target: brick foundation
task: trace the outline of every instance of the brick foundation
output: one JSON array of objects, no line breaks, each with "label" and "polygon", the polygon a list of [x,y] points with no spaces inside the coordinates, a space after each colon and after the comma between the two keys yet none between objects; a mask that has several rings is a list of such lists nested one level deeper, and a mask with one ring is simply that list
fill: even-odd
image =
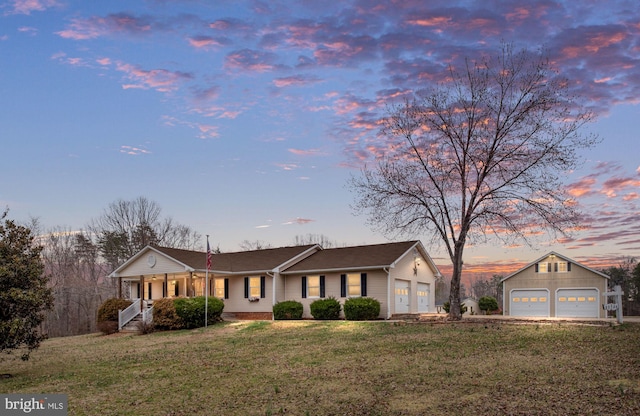
[{"label": "brick foundation", "polygon": [[233,313],[224,313],[222,318],[228,317],[229,319],[246,320],[272,320],[273,316],[272,312],[235,312]]}]

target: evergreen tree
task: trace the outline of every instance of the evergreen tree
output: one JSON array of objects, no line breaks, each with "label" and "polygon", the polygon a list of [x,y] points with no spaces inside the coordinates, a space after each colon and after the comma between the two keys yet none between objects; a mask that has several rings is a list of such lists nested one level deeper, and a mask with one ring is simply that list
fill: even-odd
[{"label": "evergreen tree", "polygon": [[37,329],[44,319],[44,312],[53,306],[53,297],[51,291],[47,286],[47,279],[44,273],[44,267],[40,254],[43,248],[34,243],[34,238],[30,229],[26,227],[18,225],[12,220],[6,219],[8,211],[5,210],[0,217],[0,242],[0,352],[10,353],[15,349],[26,348],[21,357],[24,360],[28,360],[30,353],[39,347],[41,341],[47,337]]}]

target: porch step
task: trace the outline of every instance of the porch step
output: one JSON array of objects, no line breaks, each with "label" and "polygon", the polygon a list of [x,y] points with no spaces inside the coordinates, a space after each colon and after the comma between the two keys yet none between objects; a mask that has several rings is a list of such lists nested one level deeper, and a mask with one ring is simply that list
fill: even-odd
[{"label": "porch step", "polygon": [[142,316],[140,313],[125,325],[123,327],[120,331],[121,332],[132,333],[136,333],[140,332],[140,324],[142,320]]}]

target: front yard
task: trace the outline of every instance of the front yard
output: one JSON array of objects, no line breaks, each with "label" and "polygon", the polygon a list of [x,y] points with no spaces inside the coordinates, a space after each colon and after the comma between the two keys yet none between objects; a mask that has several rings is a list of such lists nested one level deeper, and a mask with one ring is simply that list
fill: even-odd
[{"label": "front yard", "polygon": [[409,415],[454,414],[493,415],[640,414],[640,324],[626,324],[621,326],[548,323],[517,324],[502,322],[484,322],[397,324],[387,322],[249,321],[217,324],[206,329],[154,333],[149,335],[91,335],[47,340],[27,363],[13,356],[1,356],[0,374],[10,373],[13,377],[0,379],[0,393],[63,393],[69,396],[70,415],[321,415],[334,414],[357,415]]}]

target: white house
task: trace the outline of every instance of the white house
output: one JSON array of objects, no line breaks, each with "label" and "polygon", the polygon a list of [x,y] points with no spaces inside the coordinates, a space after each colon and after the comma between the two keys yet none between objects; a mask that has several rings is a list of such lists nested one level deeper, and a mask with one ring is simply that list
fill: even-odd
[{"label": "white house", "polygon": [[296,300],[304,305],[304,317],[311,318],[309,306],[314,299],[333,296],[342,303],[349,297],[367,296],[377,299],[381,305],[380,318],[389,318],[394,314],[435,312],[435,279],[441,274],[419,240],[393,243],[324,249],[318,245],[309,245],[228,253],[212,254],[211,268],[207,271],[207,254],[203,252],[151,246],[147,246],[111,273],[110,277],[118,279],[119,297],[140,300],[140,313],[156,299],[180,296],[203,296],[205,288],[205,275],[209,278],[209,294],[225,301],[224,314],[239,319],[272,319],[272,308],[275,303],[286,300]]}]

